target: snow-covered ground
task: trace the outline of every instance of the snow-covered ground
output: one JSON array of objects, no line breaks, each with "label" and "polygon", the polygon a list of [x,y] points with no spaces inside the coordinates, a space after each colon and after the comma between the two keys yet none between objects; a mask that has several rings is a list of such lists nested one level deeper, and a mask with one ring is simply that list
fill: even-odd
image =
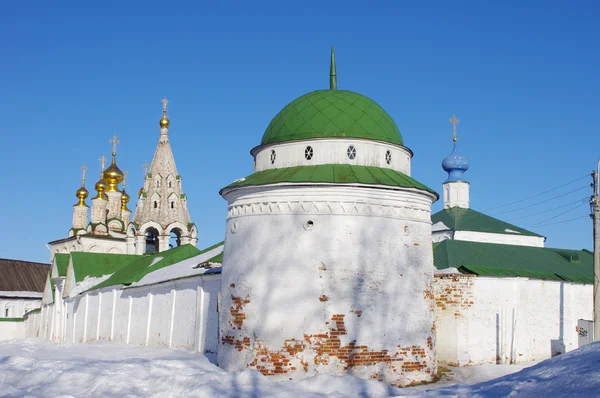
[{"label": "snow-covered ground", "polygon": [[451,368],[452,372],[438,383],[402,389],[392,388],[373,380],[365,381],[352,376],[339,377],[322,375],[297,382],[274,382],[253,370],[232,374],[224,371],[214,365],[204,356],[187,351],[162,348],[145,348],[99,342],[75,345],[58,345],[43,340],[31,339],[0,342],[0,396],[57,397],[83,396],[122,397],[189,397],[353,397],[424,396],[494,397],[515,396],[533,397],[594,396],[600,389],[600,344],[594,344],[524,369],[524,365],[485,365],[462,368]]}]

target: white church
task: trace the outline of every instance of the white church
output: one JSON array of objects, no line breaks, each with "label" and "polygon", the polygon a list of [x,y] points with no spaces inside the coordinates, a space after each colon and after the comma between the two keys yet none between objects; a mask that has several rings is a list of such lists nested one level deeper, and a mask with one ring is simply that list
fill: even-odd
[{"label": "white church", "polygon": [[[329,89],[312,91],[288,103],[270,122],[257,146],[251,150],[255,172],[226,186],[219,192],[228,203],[225,241],[203,250],[196,249],[198,232],[187,211],[187,201],[171,148],[166,103],[164,99],[158,146],[139,195],[132,221],[127,205],[130,199],[125,190],[126,175],[117,167],[117,137],[113,137],[112,163],[101,172],[89,213],[84,168],[68,238],[52,241],[52,260],[38,308],[28,312],[11,333],[23,337],[42,337],[56,342],[79,343],[100,340],[143,346],[181,347],[200,352],[224,369],[237,372],[249,367],[277,380],[295,380],[323,373],[355,375],[400,386],[435,380],[439,363],[461,366],[485,363],[514,363],[544,359],[579,347],[583,324],[592,318],[592,254],[587,251],[545,248],[545,237],[469,208],[468,159],[457,150],[456,117],[452,117],[455,147],[442,164],[449,177],[442,185],[444,209],[432,216],[431,205],[440,198],[436,192],[412,177],[411,160],[413,155],[388,112],[370,98],[352,91],[338,89],[334,54],[332,49]],[[0,336],[6,333],[7,322],[0,322]]]}]

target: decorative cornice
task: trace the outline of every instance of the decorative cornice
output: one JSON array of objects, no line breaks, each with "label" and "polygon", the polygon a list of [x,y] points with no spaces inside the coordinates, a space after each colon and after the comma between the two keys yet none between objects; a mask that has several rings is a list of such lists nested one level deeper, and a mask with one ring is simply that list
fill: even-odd
[{"label": "decorative cornice", "polygon": [[370,204],[359,201],[273,201],[269,202],[265,202],[235,205],[228,206],[228,219],[245,216],[264,214],[312,214],[335,215],[366,216],[389,218],[431,223],[430,211],[419,207],[391,205]]}]

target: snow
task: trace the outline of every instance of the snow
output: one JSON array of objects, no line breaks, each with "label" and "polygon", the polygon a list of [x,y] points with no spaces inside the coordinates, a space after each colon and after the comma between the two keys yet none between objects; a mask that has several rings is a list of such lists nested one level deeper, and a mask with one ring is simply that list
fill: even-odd
[{"label": "snow", "polygon": [[198,265],[218,255],[223,252],[224,244],[218,247],[206,252],[166,267],[157,270],[146,275],[139,281],[131,284],[130,287],[136,287],[154,284],[170,280],[182,278],[206,273],[207,269],[201,268],[193,268]]},{"label": "snow", "polygon": [[0,297],[7,297],[28,298],[42,298],[43,294],[42,292],[19,291],[0,291]]},{"label": "snow", "polygon": [[98,277],[94,277],[86,276],[83,281],[77,283],[70,293],[68,297],[74,297],[81,293],[86,291],[103,282],[113,275],[112,274],[108,274]]},{"label": "snow", "polygon": [[459,397],[502,397],[506,396],[535,397],[593,396],[600,387],[600,343],[595,343],[537,364],[503,365],[483,365],[451,369],[452,373],[446,373],[438,383],[401,389],[390,387],[374,380],[363,380],[353,376],[337,376],[321,375],[295,382],[275,382],[255,371],[247,370],[237,373],[229,373],[215,366],[205,356],[189,351],[164,348],[136,347],[104,342],[71,345],[54,343],[38,339],[0,341],[0,390],[3,397],[31,396],[36,397],[112,396],[121,397],[267,397],[386,397],[390,396]]}]

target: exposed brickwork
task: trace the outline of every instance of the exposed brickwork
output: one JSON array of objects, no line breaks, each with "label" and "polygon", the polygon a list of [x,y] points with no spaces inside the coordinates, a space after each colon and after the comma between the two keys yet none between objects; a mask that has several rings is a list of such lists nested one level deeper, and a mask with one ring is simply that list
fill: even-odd
[{"label": "exposed brickwork", "polygon": [[327,296],[323,294],[323,295],[320,296],[319,299],[321,302],[325,302],[328,301],[328,296]]},{"label": "exposed brickwork", "polygon": [[451,311],[456,318],[462,317],[461,311],[469,308],[474,304],[474,300],[472,290],[472,281],[473,277],[452,274],[450,275],[436,275],[434,279],[435,289],[435,305],[438,310],[443,311]]},{"label": "exposed brickwork", "polygon": [[[328,331],[324,333],[310,334],[304,334],[304,340],[291,339],[285,340],[281,348],[274,350],[269,349],[259,340],[254,341],[252,361],[248,364],[249,368],[256,369],[266,376],[281,375],[296,371],[301,367],[304,372],[308,371],[311,366],[329,365],[332,360],[344,371],[357,367],[384,364],[396,373],[424,372],[432,373],[436,370],[432,368],[428,352],[433,351],[434,340],[432,336],[428,337],[425,343],[427,348],[418,346],[402,346],[398,345],[396,350],[383,349],[379,351],[370,349],[367,345],[357,345],[355,339],[343,345],[341,337],[347,335],[344,314],[335,314],[327,324]],[[250,348],[250,340],[247,336],[240,340],[230,336],[224,336],[221,344],[234,346],[239,351]],[[381,380],[384,376],[377,371],[371,377]]]},{"label": "exposed brickwork", "polygon": [[232,329],[236,329],[241,330],[243,323],[246,318],[246,314],[243,311],[243,306],[251,302],[248,295],[244,299],[231,295],[231,297],[233,304],[231,308],[230,307],[230,312],[232,317],[230,322]]}]

